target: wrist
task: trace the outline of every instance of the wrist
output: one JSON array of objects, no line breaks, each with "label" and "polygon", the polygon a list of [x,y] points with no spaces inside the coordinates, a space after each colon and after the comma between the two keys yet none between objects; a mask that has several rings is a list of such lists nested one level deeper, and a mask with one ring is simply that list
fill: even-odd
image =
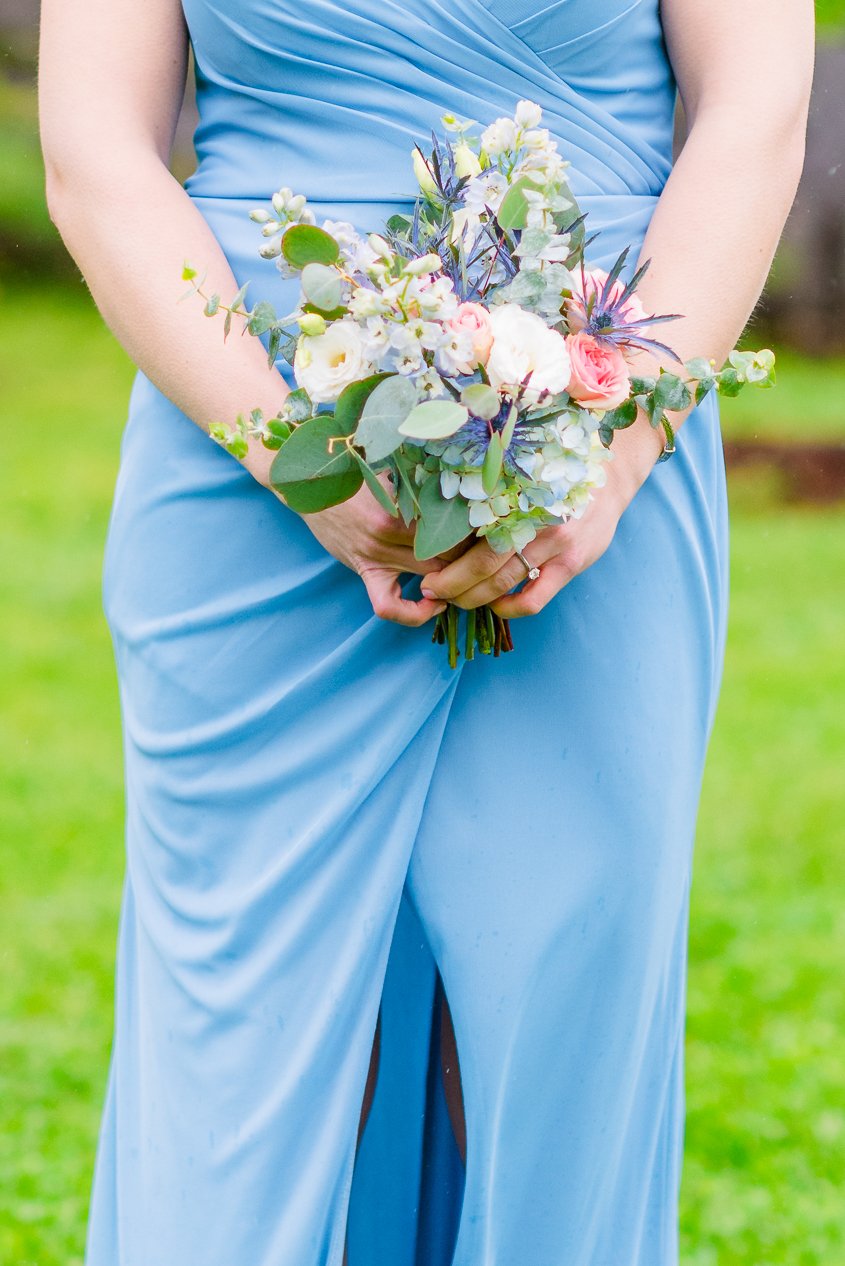
[{"label": "wrist", "polygon": [[653,427],[641,409],[636,420],[630,427],[614,432],[611,450],[614,459],[608,463],[608,482],[612,484],[621,503],[620,511],[626,508],[650,474],[664,449],[665,437],[662,427]]}]

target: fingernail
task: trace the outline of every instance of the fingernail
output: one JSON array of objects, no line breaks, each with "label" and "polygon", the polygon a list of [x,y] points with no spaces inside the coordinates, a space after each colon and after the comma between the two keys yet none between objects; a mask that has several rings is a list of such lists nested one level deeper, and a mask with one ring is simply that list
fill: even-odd
[{"label": "fingernail", "polygon": [[433,591],[425,588],[421,588],[421,592],[424,597],[431,599],[435,598],[436,596]]}]

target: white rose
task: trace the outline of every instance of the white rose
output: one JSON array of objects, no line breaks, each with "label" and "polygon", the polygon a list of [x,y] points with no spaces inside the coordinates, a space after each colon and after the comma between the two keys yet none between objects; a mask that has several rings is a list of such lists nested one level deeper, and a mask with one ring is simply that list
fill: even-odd
[{"label": "white rose", "polygon": [[531,378],[526,399],[536,399],[543,390],[555,393],[565,390],[571,378],[571,364],[568,349],[562,335],[547,326],[540,316],[526,311],[516,304],[505,304],[491,308],[490,318],[493,334],[493,342],[486,368],[491,383],[497,390],[506,385],[515,389],[530,372]]},{"label": "white rose", "polygon": [[354,321],[344,319],[329,326],[324,333],[317,336],[305,336],[300,339],[294,359],[294,375],[298,385],[304,389],[315,403],[335,402],[343,389],[351,383],[366,376],[371,368],[365,353],[361,330]]}]

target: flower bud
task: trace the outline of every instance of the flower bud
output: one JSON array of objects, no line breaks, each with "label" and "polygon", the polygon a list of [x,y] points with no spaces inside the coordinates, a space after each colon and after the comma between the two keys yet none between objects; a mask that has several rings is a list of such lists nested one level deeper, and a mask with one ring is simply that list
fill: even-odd
[{"label": "flower bud", "polygon": [[478,157],[466,141],[461,141],[454,147],[455,171],[457,178],[474,177],[480,174],[481,166]]},{"label": "flower bud", "polygon": [[271,215],[264,209],[257,209],[250,211],[249,219],[258,224],[266,224],[272,219]]},{"label": "flower bud", "polygon": [[368,243],[370,247],[379,258],[386,260],[392,258],[393,253],[389,245],[383,237],[375,233],[371,233],[368,237]]},{"label": "flower bud", "polygon": [[326,321],[319,313],[305,313],[300,317],[298,322],[300,329],[304,335],[313,336],[317,336],[323,334],[326,329]]},{"label": "flower bud", "polygon": [[408,275],[415,276],[438,271],[442,268],[442,262],[440,256],[433,252],[407,262],[403,268],[403,272]]},{"label": "flower bud", "polygon": [[293,197],[291,188],[284,187],[272,196],[272,205],[278,216],[286,216],[289,201]]},{"label": "flower bud", "polygon": [[413,170],[419,186],[423,193],[430,194],[436,193],[437,187],[429,166],[419,149],[415,147],[412,153]]}]

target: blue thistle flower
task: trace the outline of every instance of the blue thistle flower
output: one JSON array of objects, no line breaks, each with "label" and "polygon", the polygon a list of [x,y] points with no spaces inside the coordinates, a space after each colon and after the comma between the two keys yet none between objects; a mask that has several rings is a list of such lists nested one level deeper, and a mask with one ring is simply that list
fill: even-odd
[{"label": "blue thistle flower", "polygon": [[640,281],[648,269],[650,261],[646,261],[635,273],[619,293],[613,296],[631,248],[626,247],[618,257],[603,285],[595,287],[588,296],[583,260],[581,265],[582,291],[586,319],[584,330],[598,341],[618,348],[627,347],[653,352],[660,352],[681,363],[674,351],[664,343],[645,336],[643,332],[654,325],[679,319],[679,313],[631,319],[626,314],[626,309]]}]

